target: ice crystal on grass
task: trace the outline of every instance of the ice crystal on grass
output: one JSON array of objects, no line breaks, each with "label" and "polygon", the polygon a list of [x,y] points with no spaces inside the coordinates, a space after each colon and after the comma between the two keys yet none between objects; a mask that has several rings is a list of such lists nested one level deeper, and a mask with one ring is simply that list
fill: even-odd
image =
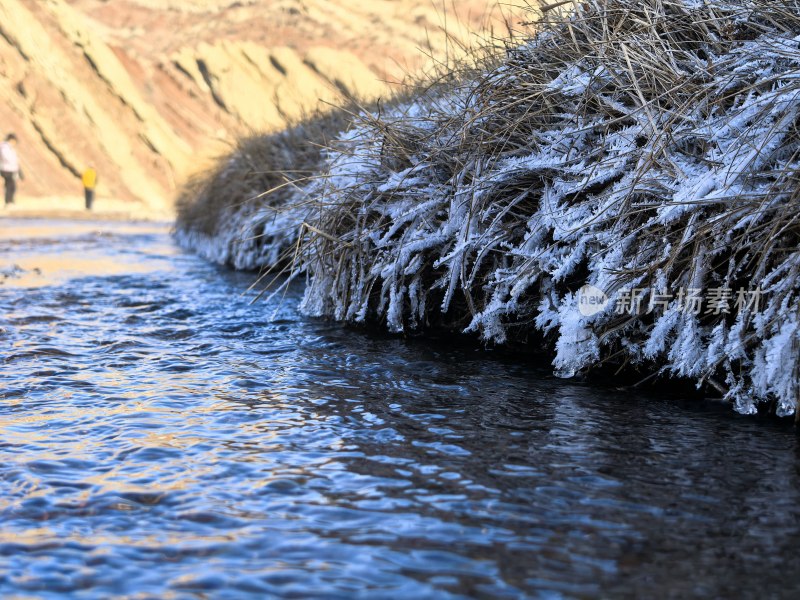
[{"label": "ice crystal on grass", "polygon": [[[578,3],[571,14],[541,21],[532,42],[511,49],[505,61],[452,94],[452,102],[438,94],[363,120],[327,154],[324,176],[306,190],[320,203],[312,218],[315,230],[303,239],[300,265],[310,279],[303,305],[308,313],[356,322],[378,320],[394,331],[440,326],[479,333],[485,339],[500,343],[538,329],[552,345],[555,369],[565,376],[587,370],[602,361],[643,365],[714,385],[743,412],[751,412],[759,401],[775,400],[779,414],[793,412],[798,394],[798,308],[800,148],[800,5],[796,2],[592,1]],[[677,301],[654,303],[656,296],[681,289],[718,289],[763,289],[763,302],[757,311],[688,314]],[[575,293],[587,283],[606,291],[612,303],[590,318],[579,314]],[[643,306],[659,309],[626,315],[612,309],[626,289],[641,288]]]}]

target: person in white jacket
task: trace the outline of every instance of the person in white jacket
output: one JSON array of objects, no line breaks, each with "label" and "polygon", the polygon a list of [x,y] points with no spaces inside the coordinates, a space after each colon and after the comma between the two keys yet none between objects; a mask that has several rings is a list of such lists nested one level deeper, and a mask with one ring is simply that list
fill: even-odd
[{"label": "person in white jacket", "polygon": [[14,133],[9,133],[6,137],[4,142],[0,146],[0,174],[4,180],[5,188],[5,205],[14,204],[14,197],[16,190],[16,182],[17,178],[24,179],[21,169],[20,169],[18,156],[15,147],[18,139]]}]

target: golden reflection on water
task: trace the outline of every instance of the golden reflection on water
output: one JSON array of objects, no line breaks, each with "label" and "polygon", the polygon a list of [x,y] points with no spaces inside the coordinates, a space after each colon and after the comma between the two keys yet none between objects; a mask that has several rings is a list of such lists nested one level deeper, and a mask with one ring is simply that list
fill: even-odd
[{"label": "golden reflection on water", "polygon": [[22,272],[13,277],[7,279],[3,285],[7,287],[37,287],[57,284],[77,277],[103,275],[117,275],[131,273],[144,273],[152,271],[154,267],[150,265],[127,262],[123,263],[106,257],[87,257],[74,253],[67,253],[55,256],[19,256],[14,258],[12,264],[1,264],[0,269],[15,265],[21,268]]},{"label": "golden reflection on water", "polygon": [[[93,547],[93,554],[101,553],[105,549],[109,554],[113,553],[113,547],[126,546],[142,548],[151,548],[163,546],[178,547],[185,542],[198,542],[198,536],[192,533],[166,532],[156,535],[147,535],[134,537],[117,533],[112,534],[88,531],[80,532],[76,531],[70,535],[70,542]],[[34,529],[29,529],[21,532],[7,533],[0,530],[0,544],[12,544],[35,545],[52,543],[58,536],[55,531],[44,527]],[[204,533],[201,540],[203,545],[224,544],[235,539],[235,535],[225,534],[212,534]],[[168,596],[158,596],[164,598]]]},{"label": "golden reflection on water", "polygon": [[[107,252],[102,246],[103,236],[135,234],[140,235],[168,233],[168,224],[150,223],[137,223],[47,222],[16,220],[0,220],[0,288],[16,288],[39,287],[61,283],[77,277],[148,273],[156,269],[158,261],[142,261],[141,256]],[[164,247],[152,244],[143,249],[143,255],[164,256]],[[86,247],[84,236],[91,236],[100,239],[100,246]]]},{"label": "golden reflection on water", "polygon": [[0,220],[0,241],[15,239],[22,239],[26,240],[48,238],[62,240],[67,236],[72,237],[106,231],[122,235],[129,234],[163,233],[169,231],[169,225],[164,223],[85,222],[75,221],[46,221],[18,219],[14,220]]}]

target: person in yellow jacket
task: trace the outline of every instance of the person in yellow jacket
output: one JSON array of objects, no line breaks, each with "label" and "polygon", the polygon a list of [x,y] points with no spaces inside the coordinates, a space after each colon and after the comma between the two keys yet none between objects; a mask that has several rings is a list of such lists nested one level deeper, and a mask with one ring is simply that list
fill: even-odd
[{"label": "person in yellow jacket", "polygon": [[97,171],[91,166],[85,170],[82,176],[82,183],[84,188],[85,198],[85,204],[86,210],[91,210],[93,205],[95,189],[97,182]]}]

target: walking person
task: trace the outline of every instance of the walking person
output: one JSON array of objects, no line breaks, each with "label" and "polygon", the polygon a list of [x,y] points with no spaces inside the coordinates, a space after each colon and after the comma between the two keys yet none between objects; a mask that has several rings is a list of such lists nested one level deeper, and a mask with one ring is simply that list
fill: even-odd
[{"label": "walking person", "polygon": [[85,170],[82,176],[82,182],[84,189],[86,210],[91,210],[94,200],[95,190],[97,182],[97,171],[91,166]]},{"label": "walking person", "polygon": [[14,133],[9,133],[0,146],[0,175],[4,179],[5,193],[5,205],[7,206],[14,203],[14,198],[17,186],[16,182],[17,178],[25,179],[19,165],[19,159],[16,150],[17,138]]}]

